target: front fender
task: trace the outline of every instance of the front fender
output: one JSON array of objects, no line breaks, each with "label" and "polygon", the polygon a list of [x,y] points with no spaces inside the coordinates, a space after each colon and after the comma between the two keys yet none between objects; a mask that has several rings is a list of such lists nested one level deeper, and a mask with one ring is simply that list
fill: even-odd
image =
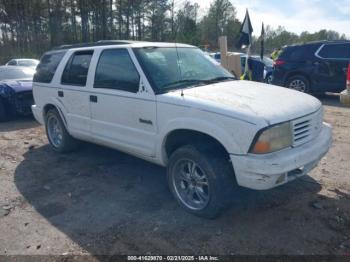
[{"label": "front fender", "polygon": [[233,153],[238,154],[243,152],[241,147],[235,140],[233,136],[226,130],[222,128],[207,121],[196,119],[183,117],[181,118],[177,118],[170,121],[159,131],[159,136],[157,144],[157,155],[160,156],[162,164],[165,166],[168,160],[165,150],[165,144],[167,136],[172,132],[176,130],[186,130],[197,131],[208,135],[212,137],[222,144],[228,153]]}]

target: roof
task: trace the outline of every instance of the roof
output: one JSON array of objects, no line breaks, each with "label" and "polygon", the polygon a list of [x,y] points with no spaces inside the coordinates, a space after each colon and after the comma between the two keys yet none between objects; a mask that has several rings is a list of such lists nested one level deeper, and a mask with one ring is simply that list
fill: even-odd
[{"label": "roof", "polygon": [[299,43],[291,45],[287,45],[292,47],[294,46],[297,46],[312,45],[330,44],[338,44],[349,43],[350,45],[350,40],[322,40],[318,41],[314,41],[303,43]]},{"label": "roof", "polygon": [[187,47],[192,47],[194,46],[184,44],[176,43],[153,42],[142,41],[120,40],[102,40],[100,41],[88,43],[83,43],[68,45],[64,45],[53,48],[51,51],[65,50],[74,49],[83,49],[91,47],[112,46],[124,45],[134,47]]}]

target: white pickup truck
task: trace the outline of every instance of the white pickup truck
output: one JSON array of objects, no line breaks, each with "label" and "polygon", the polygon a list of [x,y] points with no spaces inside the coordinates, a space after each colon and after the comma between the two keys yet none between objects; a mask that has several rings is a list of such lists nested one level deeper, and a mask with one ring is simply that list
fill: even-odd
[{"label": "white pickup truck", "polygon": [[203,217],[215,217],[227,204],[235,185],[258,190],[264,190],[282,185],[308,173],[329,150],[331,143],[331,127],[323,121],[323,109],[320,101],[309,95],[279,87],[253,82],[239,81],[196,47],[181,44],[121,41],[106,41],[80,46],[64,46],[43,54],[35,76],[33,88],[35,104],[32,108],[35,118],[46,127],[48,139],[53,149],[58,152],[66,152],[76,148],[78,139],[114,148],[166,167],[170,190],[180,205],[190,212]]}]

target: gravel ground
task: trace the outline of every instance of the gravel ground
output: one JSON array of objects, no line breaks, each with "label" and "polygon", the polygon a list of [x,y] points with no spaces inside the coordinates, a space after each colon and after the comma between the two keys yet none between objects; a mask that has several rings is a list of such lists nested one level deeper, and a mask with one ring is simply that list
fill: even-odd
[{"label": "gravel ground", "polygon": [[186,213],[174,201],[167,187],[165,176],[165,169],[116,151],[94,145],[84,144],[79,151],[64,155],[54,153],[48,145],[44,130],[32,119],[20,119],[0,124],[0,255],[37,254],[144,254],[217,254],[293,254],[350,254],[350,109],[339,105],[337,97],[323,97],[326,121],[332,124],[334,128],[332,148],[315,169],[308,176],[273,190],[262,192],[240,189],[235,194],[230,208],[216,220],[205,220]]}]

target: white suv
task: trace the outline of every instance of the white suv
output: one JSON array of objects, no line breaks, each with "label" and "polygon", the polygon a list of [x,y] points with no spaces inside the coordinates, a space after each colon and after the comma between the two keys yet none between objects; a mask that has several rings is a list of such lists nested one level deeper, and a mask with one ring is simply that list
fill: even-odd
[{"label": "white suv", "polygon": [[75,148],[79,139],[114,148],[166,167],[169,186],[175,198],[188,211],[203,217],[214,217],[227,204],[235,184],[257,190],[265,190],[284,184],[309,172],[327,152],[331,144],[331,127],[323,122],[323,109],[321,103],[313,97],[293,90],[252,82],[235,80],[232,75],[196,47],[182,44],[120,41],[108,41],[82,46],[65,46],[51,51],[43,55],[35,76],[33,90],[36,105],[32,107],[35,118],[46,127],[48,139],[53,149],[58,152],[66,152]]}]

